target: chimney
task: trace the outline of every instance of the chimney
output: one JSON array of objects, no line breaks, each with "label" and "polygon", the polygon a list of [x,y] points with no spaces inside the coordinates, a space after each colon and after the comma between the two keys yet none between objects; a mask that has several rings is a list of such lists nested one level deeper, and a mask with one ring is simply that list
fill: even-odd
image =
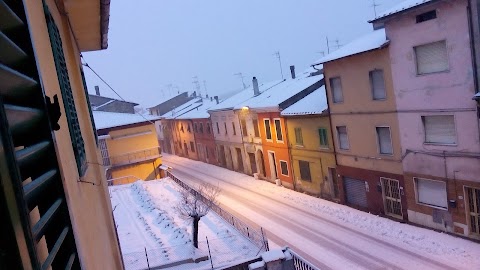
[{"label": "chimney", "polygon": [[95,88],[96,95],[99,96],[100,96],[100,91],[99,86],[96,85],[94,88]]},{"label": "chimney", "polygon": [[258,81],[256,77],[253,77],[252,83],[254,92],[254,96],[258,96],[260,93],[258,85]]},{"label": "chimney", "polygon": [[214,96],[214,98],[216,102],[217,105],[219,103],[218,96]]},{"label": "chimney", "polygon": [[295,79],[296,77],[295,71],[295,67],[296,66],[292,65],[291,64],[290,69],[292,79]]},{"label": "chimney", "polygon": [[213,101],[213,97],[210,97],[210,101]]},{"label": "chimney", "polygon": [[192,97],[196,98],[197,95],[195,90],[192,94]]}]

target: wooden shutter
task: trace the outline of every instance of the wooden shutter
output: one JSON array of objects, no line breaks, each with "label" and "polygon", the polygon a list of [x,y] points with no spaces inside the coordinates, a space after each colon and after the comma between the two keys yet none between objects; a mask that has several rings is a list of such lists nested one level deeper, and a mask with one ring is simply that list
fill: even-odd
[{"label": "wooden shutter", "polygon": [[417,64],[417,74],[425,74],[439,72],[448,70],[449,67],[448,60],[446,41],[440,41],[432,43],[415,47],[415,52]]},{"label": "wooden shutter", "polygon": [[349,144],[347,130],[345,126],[340,126],[336,128],[338,129],[337,130],[339,142],[339,148],[344,150],[348,150],[349,148]]},{"label": "wooden shutter", "polygon": [[370,72],[370,83],[371,83],[373,99],[376,100],[382,100],[386,98],[386,93],[383,70],[374,70]]},{"label": "wooden shutter", "polygon": [[98,147],[98,136],[95,124],[91,107],[91,104],[89,98],[88,90],[84,74],[83,68],[81,66],[80,68],[81,76],[85,94],[86,100],[88,104],[88,107],[90,119],[92,126],[93,131],[95,138],[95,140]]},{"label": "wooden shutter", "polygon": [[243,136],[248,136],[247,129],[246,120],[244,119],[241,120],[241,125]]},{"label": "wooden shutter", "polygon": [[425,204],[444,208],[448,207],[447,199],[446,184],[445,182],[430,180],[429,179],[415,178],[417,190],[417,202]]},{"label": "wooden shutter", "polygon": [[265,119],[264,121],[266,133],[266,138],[267,140],[271,140],[272,138],[270,123],[270,120],[269,119]]},{"label": "wooden shutter", "polygon": [[288,165],[286,161],[280,161],[281,169],[281,171],[282,175],[288,176]]},{"label": "wooden shutter", "polygon": [[327,131],[325,128],[321,128],[317,131],[319,132],[320,144],[322,146],[328,146]]},{"label": "wooden shutter", "polygon": [[302,130],[301,128],[295,128],[295,134],[296,144],[299,145],[303,145],[303,141]]},{"label": "wooden shutter", "polygon": [[380,154],[392,154],[393,152],[390,128],[388,127],[376,127],[377,136]]},{"label": "wooden shutter", "polygon": [[425,142],[428,143],[451,144],[456,144],[456,136],[454,119],[454,115],[435,115],[433,116],[423,116],[423,121],[425,133]]},{"label": "wooden shutter", "polygon": [[281,121],[277,119],[275,120],[274,121],[276,133],[276,137],[277,141],[283,141],[283,137],[281,125]]},{"label": "wooden shutter", "polygon": [[306,181],[311,181],[311,174],[310,169],[309,162],[301,160],[297,161],[299,162],[300,174],[301,180]]},{"label": "wooden shutter", "polygon": [[260,137],[259,129],[258,124],[258,120],[256,119],[253,120],[254,133],[255,137],[258,137],[256,138]]},{"label": "wooden shutter", "polygon": [[74,100],[65,59],[61,37],[59,31],[51,14],[47,7],[45,10],[45,14],[49,36],[51,42],[53,55],[63,101],[69,130],[78,170],[79,176],[83,176],[86,172],[87,166],[85,148],[83,138],[81,132]]},{"label": "wooden shutter", "polygon": [[334,103],[338,103],[343,102],[343,94],[341,81],[340,77],[335,77],[337,78],[331,78],[330,81],[330,86],[332,90],[333,101]]}]

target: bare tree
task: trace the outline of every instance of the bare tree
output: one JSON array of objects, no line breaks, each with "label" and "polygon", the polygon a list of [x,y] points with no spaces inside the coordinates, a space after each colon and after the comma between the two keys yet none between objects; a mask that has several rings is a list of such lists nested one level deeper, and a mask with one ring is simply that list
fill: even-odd
[{"label": "bare tree", "polygon": [[217,198],[220,192],[220,188],[216,186],[204,182],[199,185],[197,189],[195,190],[182,189],[181,194],[181,199],[180,204],[175,208],[180,212],[182,216],[192,219],[193,225],[192,229],[194,247],[198,248],[198,227],[200,219],[208,213],[212,207],[212,206],[217,205]]}]

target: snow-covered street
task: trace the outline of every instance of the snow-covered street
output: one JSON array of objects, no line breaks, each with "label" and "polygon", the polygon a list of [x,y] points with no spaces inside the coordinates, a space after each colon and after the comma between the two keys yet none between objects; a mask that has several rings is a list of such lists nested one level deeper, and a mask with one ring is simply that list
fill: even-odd
[{"label": "snow-covered street", "polygon": [[222,192],[219,198],[221,207],[243,218],[247,222],[256,224],[266,229],[269,240],[280,246],[288,246],[322,269],[480,269],[480,244],[446,234],[401,223],[360,211],[344,206],[296,192],[264,181],[256,180],[252,177],[207,164],[171,155],[163,155],[163,162],[173,168],[171,172],[183,181],[191,185],[203,181],[220,186]]}]

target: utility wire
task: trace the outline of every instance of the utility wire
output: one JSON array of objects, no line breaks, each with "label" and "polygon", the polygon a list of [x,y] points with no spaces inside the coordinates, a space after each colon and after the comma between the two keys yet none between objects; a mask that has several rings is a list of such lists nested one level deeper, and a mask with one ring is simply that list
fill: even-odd
[{"label": "utility wire", "polygon": [[[122,101],[127,102],[118,92],[114,90],[112,86],[108,83],[92,68],[86,61],[82,54],[80,54],[81,59],[83,59],[82,65],[88,68],[109,88],[119,97]],[[145,116],[137,112],[134,112],[139,115],[147,121],[152,124],[154,124],[154,122],[153,122],[145,117]]]}]

